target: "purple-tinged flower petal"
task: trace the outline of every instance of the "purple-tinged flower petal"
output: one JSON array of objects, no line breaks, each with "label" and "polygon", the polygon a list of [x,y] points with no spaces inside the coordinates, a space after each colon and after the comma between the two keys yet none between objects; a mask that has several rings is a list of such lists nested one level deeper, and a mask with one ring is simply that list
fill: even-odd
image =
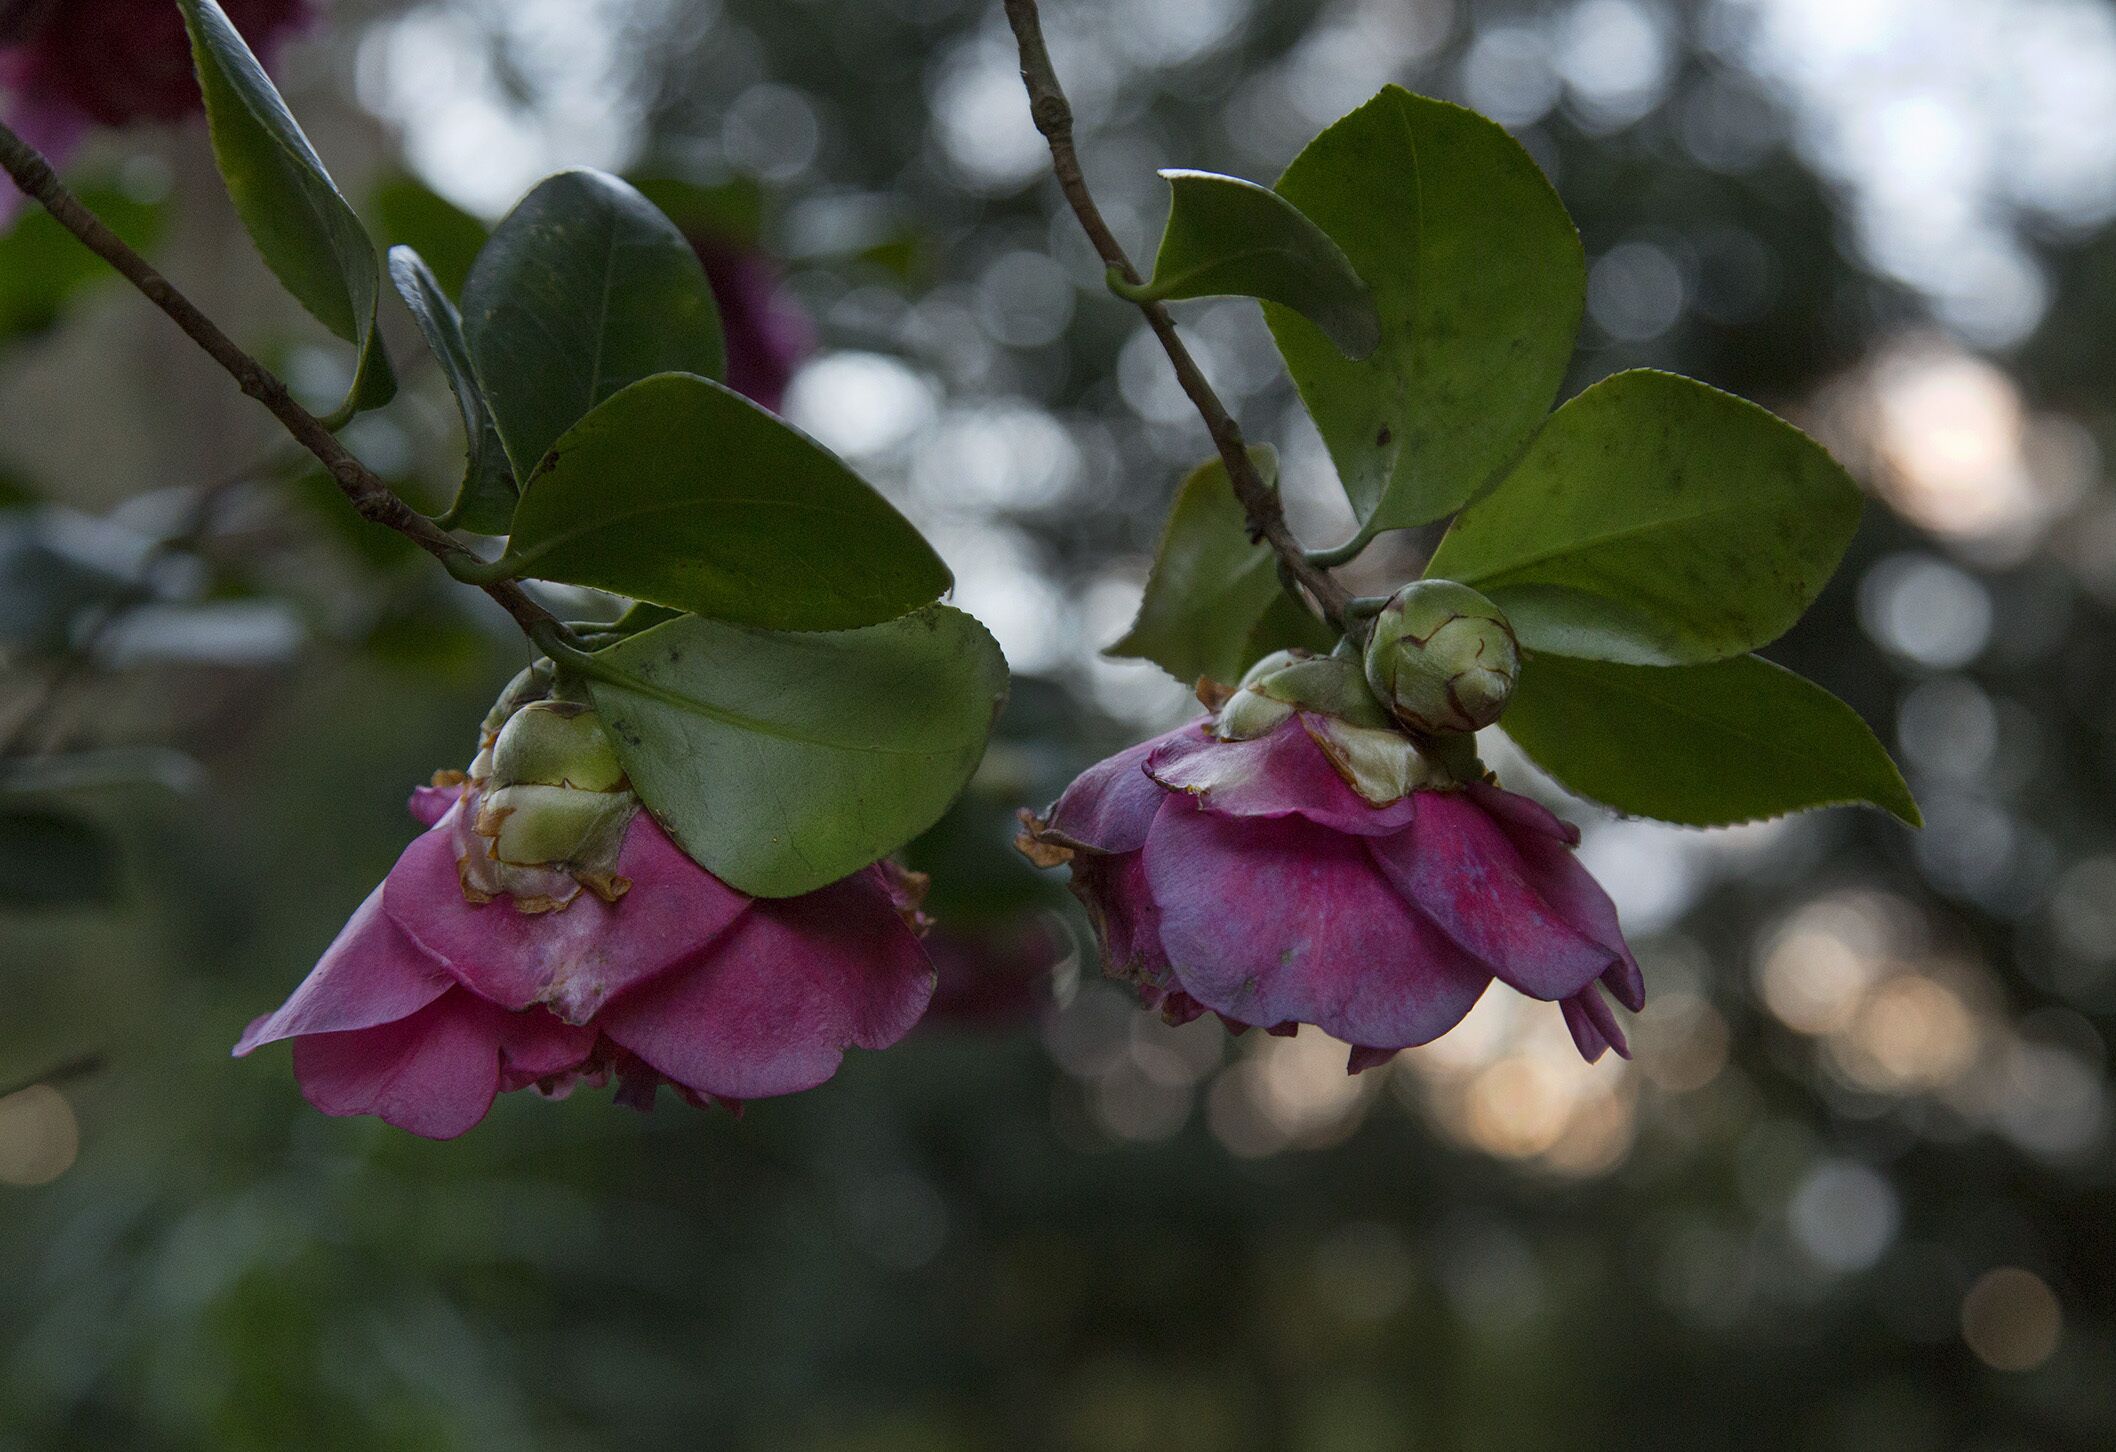
[{"label": "purple-tinged flower petal", "polygon": [[757,901],[724,937],[678,968],[612,1002],[599,1020],[606,1035],[664,1076],[700,1094],[745,1100],[808,1089],[832,1077],[848,1045],[876,1049],[892,1045],[916,1024],[933,994],[934,972],[917,940],[900,918],[882,881],[871,869],[799,898]]},{"label": "purple-tinged flower petal", "polygon": [[368,1029],[411,1017],[455,986],[447,973],[399,932],[382,910],[383,890],[379,885],[353,914],[306,979],[277,1011],[252,1021],[233,1051],[236,1056],[246,1055],[262,1045],[291,1037]]},{"label": "purple-tinged flower petal", "polygon": [[1613,1048],[1623,1058],[1631,1057],[1626,1037],[1598,987],[1591,984],[1578,994],[1561,1001],[1560,1006],[1567,1026],[1580,1053],[1590,1063],[1597,1062],[1606,1049]]},{"label": "purple-tinged flower petal", "polygon": [[421,786],[414,789],[407,805],[410,815],[422,825],[429,828],[439,824],[462,795],[462,787]]},{"label": "purple-tinged flower petal", "polygon": [[1402,1048],[1428,1041],[1460,1022],[1487,985],[1491,974],[1400,899],[1367,856],[1365,838],[1352,838],[1298,819],[1223,818],[1196,811],[1169,810],[1156,819],[1144,853],[1149,884],[1162,916],[1161,938],[1182,988],[1219,1013],[1253,1024],[1311,1023],[1350,1043]]},{"label": "purple-tinged flower petal", "polygon": [[[1623,1006],[1635,1013],[1644,1007],[1645,991],[1642,973],[1623,935],[1615,906],[1568,845],[1537,832],[1509,831],[1528,879],[1538,895],[1575,929],[1611,953],[1614,959],[1601,978]],[[1494,790],[1492,795],[1504,798],[1512,795]]]},{"label": "purple-tinged flower petal", "polygon": [[1204,731],[1185,732],[1157,747],[1146,762],[1146,774],[1171,792],[1187,793],[1199,809],[1225,816],[1267,818],[1299,817],[1343,833],[1366,835],[1390,834],[1410,825],[1416,810],[1415,793],[1380,808],[1369,803],[1348,785],[1296,715],[1261,737],[1244,741],[1220,741]]},{"label": "purple-tinged flower petal", "polygon": [[1081,854],[1072,861],[1071,887],[1088,911],[1103,949],[1107,974],[1146,987],[1164,988],[1168,982],[1168,960],[1161,943],[1159,914],[1146,878],[1142,854],[1134,852],[1120,855]]},{"label": "purple-tinged flower petal", "polygon": [[1063,845],[1094,853],[1128,853],[1140,850],[1167,793],[1145,773],[1149,756],[1166,744],[1188,737],[1204,737],[1203,722],[1197,721],[1135,745],[1088,768],[1065,790],[1049,813],[1044,836]]},{"label": "purple-tinged flower petal", "polygon": [[294,1042],[293,1067],[305,1097],[319,1110],[332,1116],[371,1115],[424,1138],[450,1139],[465,1133],[484,1117],[500,1087],[502,1069],[500,1039],[504,1011],[456,988],[405,1019],[362,1030],[302,1036]]},{"label": "purple-tinged flower petal", "polygon": [[457,809],[408,848],[384,884],[383,907],[400,929],[471,991],[512,1010],[543,1004],[571,1024],[585,1024],[616,994],[646,982],[695,954],[741,917],[751,901],[686,858],[644,811],[634,818],[619,859],[618,872],[631,888],[614,905],[584,891],[560,912],[522,913],[505,897],[477,905],[464,899],[450,829]]},{"label": "purple-tinged flower petal", "polygon": [[709,235],[692,238],[720,312],[725,343],[726,385],[772,411],[780,410],[786,388],[799,364],[815,349],[814,323],[784,290],[773,262],[762,251]]},{"label": "purple-tinged flower petal", "polygon": [[1467,795],[1479,806],[1509,829],[1537,833],[1556,840],[1569,847],[1576,847],[1581,839],[1579,829],[1529,797],[1506,791],[1483,781],[1467,786]]},{"label": "purple-tinged flower petal", "polygon": [[1355,1045],[1349,1050],[1347,1074],[1357,1074],[1392,1061],[1400,1051],[1395,1049],[1379,1048]]},{"label": "purple-tinged flower petal", "polygon": [[578,1070],[589,1060],[601,1035],[597,1025],[570,1025],[545,1009],[536,1008],[518,1012],[503,1012],[499,1033],[499,1045],[502,1055],[502,1092]]},{"label": "purple-tinged flower petal", "polygon": [[1610,967],[1618,955],[1575,928],[1537,893],[1513,841],[1479,805],[1464,793],[1421,793],[1419,818],[1409,831],[1394,837],[1367,840],[1375,861],[1408,902],[1510,986],[1533,997],[1555,1000],[1571,996]]}]

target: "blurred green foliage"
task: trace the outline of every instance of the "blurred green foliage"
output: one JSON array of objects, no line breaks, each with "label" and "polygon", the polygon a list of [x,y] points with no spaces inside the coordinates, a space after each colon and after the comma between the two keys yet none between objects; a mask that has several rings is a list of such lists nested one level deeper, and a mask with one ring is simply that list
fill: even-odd
[{"label": "blurred green foliage", "polygon": [[[173,554],[198,566],[152,602],[282,601],[300,646],[273,654],[217,617],[147,609],[89,654],[7,766],[121,844],[121,904],[0,915],[0,1087],[94,1049],[105,1070],[0,1107],[0,1450],[588,1447],[1203,1449],[2102,1448],[2116,1435],[2116,1202],[2107,1043],[2116,1013],[2116,567],[2108,552],[2116,236],[2097,224],[2030,230],[2049,296],[2041,326],[1987,364],[1934,332],[1927,300],[1872,266],[1852,199],[1785,137],[1814,119],[1741,64],[1714,7],[1620,6],[1656,24],[1669,50],[1652,98],[1616,123],[1577,85],[1513,124],[1579,221],[1589,263],[1588,342],[1562,392],[1632,365],[1685,371],[1815,426],[1877,493],[1838,579],[1772,657],[1850,700],[1904,758],[1932,825],[1915,839],[1877,813],[1829,813],[1773,833],[1660,834],[1568,805],[1632,920],[1652,994],[1633,1068],[1553,1069],[1531,1020],[1495,1020],[1351,1081],[1328,1044],[1160,1027],[1075,963],[1055,1003],[1003,1032],[936,1023],[815,1092],[728,1115],[510,1096],[464,1141],[438,1146],[303,1106],[281,1054],[228,1062],[239,1029],[289,990],[410,837],[404,792],[468,755],[474,723],[522,657],[503,626],[311,482],[258,489]],[[712,188],[752,170],[776,197],[761,223],[832,348],[889,358],[947,403],[896,456],[859,460],[939,536],[969,595],[989,557],[1035,572],[1066,636],[1116,637],[1134,598],[1095,614],[1119,560],[1135,592],[1177,480],[1205,446],[1194,418],[1163,413],[1116,304],[1034,165],[1012,169],[1010,62],[994,9],[957,0],[729,0],[717,7],[563,7],[567,27],[623,18],[598,45],[472,4],[430,5],[501,97],[552,89],[551,34],[575,72],[609,58],[646,120],[636,170]],[[1163,164],[1274,176],[1346,67],[1481,104],[1492,74],[1533,77],[1592,4],[1255,4],[1052,7],[1056,56],[1083,107],[1089,175],[1136,251],[1156,233]],[[1007,851],[1013,805],[1042,805],[1077,767],[1141,734],[1175,691],[1056,650],[1017,689],[971,797],[911,852],[945,931],[1041,919],[1065,899]],[[28,493],[166,542],[153,496],[111,512],[100,483],[21,446],[62,375],[91,428],[156,438],[159,487],[193,490],[199,428],[100,383],[174,346],[121,292],[98,288],[0,354],[0,467]],[[2024,459],[2086,458],[2081,485],[2020,549],[1960,526],[1960,502],[2004,497],[1990,469],[1953,496],[1918,493],[1917,451],[1998,389],[2013,400]],[[1255,435],[1314,460],[1253,309],[1193,304],[1183,320]],[[360,427],[376,467],[443,499],[461,466],[443,381],[407,368],[405,401]],[[348,0],[300,70],[304,120],[350,98],[356,46],[404,47],[396,0]],[[159,259],[185,278],[251,265],[223,204],[182,166]],[[364,203],[449,278],[476,226],[393,181]],[[65,628],[9,639],[1,726],[79,651]],[[1889,435],[1886,359],[1952,358],[1957,391]],[[341,176],[404,174],[365,122],[311,127]],[[83,273],[62,249],[0,268],[0,297],[49,298]],[[991,489],[968,448],[996,418],[1006,436],[1065,444],[1071,467],[1015,452]],[[2054,1340],[2036,1305],[1967,1297],[1995,1266],[2030,1270],[2062,1309]],[[560,127],[551,162],[625,165]],[[229,319],[239,336],[309,337],[276,312]],[[138,141],[181,159],[204,146],[196,132]],[[989,615],[1033,644],[1033,612]]]}]

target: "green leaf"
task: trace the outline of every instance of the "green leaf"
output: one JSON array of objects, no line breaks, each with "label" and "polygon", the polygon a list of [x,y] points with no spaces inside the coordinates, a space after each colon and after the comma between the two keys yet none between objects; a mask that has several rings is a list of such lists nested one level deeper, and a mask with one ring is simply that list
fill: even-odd
[{"label": "green leaf", "polygon": [[544,180],[502,221],[477,259],[463,293],[464,326],[470,355],[518,478],[527,478],[557,439],[600,403],[641,378],[679,371],[717,378],[724,373],[724,349],[719,316],[702,265],[677,226],[627,183],[597,171],[572,171]]},{"label": "green leaf", "polygon": [[[1223,462],[1216,458],[1191,471],[1181,485],[1160,542],[1137,617],[1128,633],[1106,651],[1108,655],[1152,660],[1186,685],[1205,677],[1231,684],[1260,655],[1294,644],[1327,651],[1331,643],[1319,621],[1283,591],[1271,550],[1249,539],[1246,516],[1231,487]],[[1251,456],[1265,484],[1276,487],[1277,453],[1266,444],[1251,448]]]},{"label": "green leaf", "polygon": [[515,479],[483,395],[472,370],[458,312],[419,253],[408,246],[394,246],[388,256],[392,280],[443,371],[457,403],[465,431],[467,456],[465,473],[455,501],[439,522],[445,527],[457,527],[487,535],[507,535],[518,496]]},{"label": "green leaf", "polygon": [[1849,706],[1818,686],[1757,656],[1745,656],[1704,665],[1653,668],[1537,655],[1526,663],[1501,725],[1529,756],[1569,790],[1624,812],[1694,826],[1724,826],[1821,806],[1869,803],[1916,827],[1923,821],[1903,778],[1873,733]]},{"label": "green leaf", "polygon": [[110,901],[117,895],[119,875],[117,849],[101,829],[78,817],[39,807],[0,807],[0,908],[48,908],[80,906]]},{"label": "green leaf", "polygon": [[661,625],[585,658],[588,689],[646,806],[684,851],[724,881],[753,896],[780,897],[813,891],[880,858],[935,823],[975,771],[1006,690],[1006,664],[995,642],[976,620],[947,606],[934,605],[884,624],[843,632],[772,633],[689,616]]},{"label": "green leaf", "polygon": [[671,177],[632,177],[630,182],[689,238],[709,238],[730,246],[758,247],[764,226],[766,198],[756,179],[739,175],[723,183],[708,185]]},{"label": "green leaf", "polygon": [[1735,656],[1773,640],[1797,620],[1832,573],[1856,527],[1861,501],[1857,487],[1821,445],[1756,405],[1676,375],[1641,370],[1616,375],[1581,393],[1553,415],[1513,474],[1457,517],[1426,573],[1472,585],[1506,610],[1523,645],[1538,651],[1643,665],[1689,664]]},{"label": "green leaf", "polygon": [[490,236],[490,230],[482,220],[445,199],[412,175],[398,173],[378,181],[368,192],[368,206],[385,241],[412,246],[430,266],[448,297],[460,296],[476,256]]},{"label": "green leaf", "polygon": [[1319,328],[1285,308],[1267,304],[1265,313],[1296,385],[1330,452],[1359,520],[1386,529],[1426,523],[1456,509],[1512,462],[1549,409],[1568,362],[1584,299],[1584,259],[1578,236],[1561,203],[1529,156],[1497,125],[1471,111],[1390,87],[1322,132],[1290,165],[1275,189],[1333,237],[1370,289],[1381,319],[1381,344],[1361,362],[1345,358]]},{"label": "green leaf", "polygon": [[1366,285],[1331,237],[1279,193],[1239,178],[1192,170],[1162,170],[1172,189],[1171,209],[1150,279],[1140,288],[1118,286],[1118,291],[1141,300],[1175,300],[1224,295],[1248,296],[1284,305],[1312,321],[1347,358],[1365,358],[1381,342],[1380,319]]},{"label": "green leaf", "polygon": [[387,403],[396,386],[376,325],[381,289],[377,250],[275,88],[217,0],[179,0],[204,98],[216,161],[241,220],[270,270],[313,317],[358,350],[355,381],[339,417]]},{"label": "green leaf", "polygon": [[[26,207],[10,227],[0,232],[0,340],[47,327],[58,319],[67,300],[84,288],[117,278],[108,265],[40,207]],[[107,182],[74,186],[82,202],[136,251],[148,251],[163,232],[169,209],[165,200],[144,201]]]},{"label": "green leaf", "polygon": [[720,383],[685,374],[667,374],[637,382],[601,404],[558,442],[522,493],[505,571],[588,586],[728,621],[785,630],[829,630],[876,623],[928,604],[951,587],[949,570],[906,519],[824,447]]}]

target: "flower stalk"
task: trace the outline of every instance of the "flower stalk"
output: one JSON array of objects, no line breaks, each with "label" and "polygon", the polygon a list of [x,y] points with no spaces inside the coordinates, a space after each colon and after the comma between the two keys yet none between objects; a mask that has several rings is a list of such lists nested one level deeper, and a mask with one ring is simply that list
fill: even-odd
[{"label": "flower stalk", "polygon": [[1279,496],[1259,476],[1240,428],[1219,399],[1176,330],[1167,308],[1145,291],[1145,282],[1102,216],[1087,184],[1073,138],[1073,114],[1045,44],[1036,0],[1005,0],[1005,10],[1019,47],[1021,71],[1035,125],[1049,146],[1056,177],[1068,204],[1107,270],[1112,291],[1137,305],[1172,364],[1182,389],[1204,420],[1247,517],[1252,540],[1270,545],[1283,570],[1331,626],[1342,629],[1350,594],[1302,546],[1286,522]]},{"label": "flower stalk", "polygon": [[[107,226],[61,182],[48,160],[9,126],[0,121],[0,168],[77,240],[119,272],[231,376],[243,392],[265,406],[298,444],[315,457],[361,517],[406,537],[455,572],[484,562],[430,519],[413,508],[337,439],[330,423],[304,409],[277,375],[239,346],[190,299]],[[528,634],[559,623],[510,579],[477,583]]]}]

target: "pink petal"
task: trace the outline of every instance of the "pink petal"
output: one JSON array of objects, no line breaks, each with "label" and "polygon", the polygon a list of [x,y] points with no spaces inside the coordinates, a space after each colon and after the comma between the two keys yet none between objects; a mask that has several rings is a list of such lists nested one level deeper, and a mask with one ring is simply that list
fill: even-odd
[{"label": "pink petal", "polygon": [[1160,912],[1162,942],[1182,988],[1216,1012],[1253,1024],[1311,1023],[1352,1044],[1403,1048],[1428,1041],[1460,1022],[1489,982],[1489,972],[1406,906],[1371,863],[1365,842],[1298,819],[1227,818],[1173,809],[1157,817],[1145,851],[1146,875]]},{"label": "pink petal", "polygon": [[365,1029],[407,1018],[429,1005],[453,985],[447,973],[396,929],[382,910],[383,889],[379,885],[358,907],[306,979],[279,1009],[250,1023],[233,1052],[240,1057],[267,1043],[297,1036]]},{"label": "pink petal", "polygon": [[1168,960],[1161,946],[1159,914],[1146,879],[1142,853],[1134,852],[1118,855],[1080,854],[1070,865],[1072,891],[1084,903],[1102,946],[1105,971],[1111,976],[1146,985],[1164,985],[1168,980]]},{"label": "pink petal", "polygon": [[512,1089],[580,1068],[590,1057],[601,1034],[598,1025],[570,1025],[544,1008],[536,1008],[518,1012],[500,1011],[499,1045],[503,1058],[503,1088]]},{"label": "pink petal", "polygon": [[367,1029],[299,1037],[294,1046],[293,1067],[304,1094],[317,1109],[332,1116],[371,1115],[427,1139],[451,1139],[469,1130],[485,1116],[498,1090],[501,1076],[500,1022],[505,1012],[460,990],[451,991],[408,1018]]},{"label": "pink petal", "polygon": [[1508,833],[1519,853],[1526,877],[1539,896],[1580,933],[1612,954],[1615,959],[1601,977],[1624,1007],[1635,1013],[1643,1009],[1645,993],[1642,973],[1624,937],[1614,904],[1568,846],[1537,833],[1514,831]]},{"label": "pink petal", "polygon": [[1166,793],[1144,773],[1149,756],[1165,744],[1204,733],[1200,720],[1135,745],[1086,769],[1062,794],[1047,816],[1050,833],[1067,845],[1087,851],[1107,853],[1136,852],[1143,844]]},{"label": "pink petal", "polygon": [[1467,793],[1473,801],[1509,829],[1537,833],[1554,839],[1568,846],[1577,846],[1580,839],[1579,828],[1565,821],[1531,798],[1507,791],[1484,782],[1468,785]]},{"label": "pink petal", "polygon": [[505,898],[474,905],[463,897],[447,818],[408,847],[385,883],[385,911],[401,930],[473,992],[512,1010],[543,1004],[571,1024],[585,1024],[616,994],[644,983],[699,951],[742,915],[750,901],[686,858],[644,811],[634,817],[617,868],[632,886],[615,905],[584,891],[564,910],[526,915]]},{"label": "pink petal", "polygon": [[424,826],[433,827],[443,819],[461,797],[461,787],[446,787],[422,786],[414,789],[407,805],[411,815]]},{"label": "pink petal", "polygon": [[1536,892],[1521,856],[1506,833],[1464,792],[1421,792],[1419,818],[1408,832],[1389,838],[1367,839],[1377,865],[1409,903],[1509,985],[1532,996],[1552,1000],[1570,996],[1614,963],[1617,955],[1576,929]]},{"label": "pink petal", "polygon": [[1378,835],[1400,831],[1410,823],[1416,811],[1415,793],[1381,808],[1361,798],[1339,774],[1296,715],[1263,736],[1248,741],[1222,742],[1201,731],[1185,733],[1155,749],[1146,763],[1147,774],[1170,791],[1187,793],[1199,809],[1231,817],[1281,818],[1296,816],[1343,833]]},{"label": "pink petal", "polygon": [[607,1036],[668,1078],[698,1093],[743,1100],[793,1092],[821,1084],[835,1073],[846,1047],[883,1048],[909,1032],[926,1008],[934,988],[934,972],[917,940],[898,916],[881,881],[871,869],[799,898],[757,901],[726,935],[675,969],[611,1004],[599,1021]]},{"label": "pink petal", "polygon": [[1357,1046],[1352,1046],[1348,1058],[1347,1074],[1356,1074],[1389,1063],[1400,1050]]},{"label": "pink petal", "polygon": [[1612,1046],[1620,1056],[1629,1059],[1631,1055],[1626,1038],[1612,1011],[1596,986],[1590,985],[1578,994],[1561,1001],[1560,1006],[1567,1026],[1580,1053],[1590,1064],[1598,1061],[1604,1051]]}]

